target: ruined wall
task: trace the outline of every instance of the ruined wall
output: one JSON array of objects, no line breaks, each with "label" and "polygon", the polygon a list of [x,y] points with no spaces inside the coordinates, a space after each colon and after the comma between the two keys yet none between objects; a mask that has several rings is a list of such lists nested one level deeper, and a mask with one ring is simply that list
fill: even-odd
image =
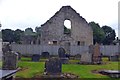
[{"label": "ruined wall", "polygon": [[[57,45],[63,44],[64,46],[64,42],[69,42],[71,46],[72,45],[77,45],[78,43],[78,41],[83,42],[84,42],[84,45],[88,45],[93,44],[93,33],[91,28],[88,24],[85,19],[80,16],[74,9],[69,6],[63,6],[58,12],[45,23],[42,25],[41,26],[41,31],[42,29],[41,36],[41,45],[48,45],[48,42],[51,41],[57,41]],[[71,22],[71,34],[69,35],[64,34],[64,21],[66,20],[70,20]],[[64,39],[64,37],[67,37],[67,39]]]}]

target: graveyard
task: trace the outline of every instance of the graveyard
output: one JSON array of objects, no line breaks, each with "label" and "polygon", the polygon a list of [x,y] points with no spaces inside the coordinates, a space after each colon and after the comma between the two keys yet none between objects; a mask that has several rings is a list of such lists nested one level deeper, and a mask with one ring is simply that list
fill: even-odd
[{"label": "graveyard", "polygon": [[[62,46],[58,48],[57,53],[57,55],[50,55],[50,53],[48,52],[43,52],[40,54],[24,54],[24,55],[19,52],[13,51],[10,45],[8,44],[3,47],[3,54],[1,71],[5,71],[1,77],[3,76],[3,80],[7,80],[6,73],[6,71],[11,71],[10,74],[14,74],[14,76],[11,75],[10,79],[9,77],[8,79],[12,80],[13,78],[18,79],[26,78],[29,79],[37,79],[35,78],[42,79],[49,79],[53,78],[62,79],[70,79],[95,78],[100,78],[115,79],[119,79],[120,77],[119,67],[120,61],[119,63],[120,58],[119,54],[116,53],[116,54],[108,56],[103,56],[100,51],[100,46],[97,42],[95,45],[92,45],[88,46],[88,50],[82,54],[73,55],[67,54],[65,49]],[[4,76],[5,74],[6,76]]]},{"label": "graveyard", "polygon": [[[62,67],[62,73],[70,73],[75,75],[79,77],[77,78],[111,78],[105,75],[100,74],[96,72],[93,71],[98,70],[103,70],[105,69],[110,70],[108,69],[113,70],[119,70],[118,68],[118,64],[120,64],[120,61],[119,63],[115,61],[115,62],[108,61],[108,58],[102,58],[105,63],[100,65],[84,65],[78,64],[76,63],[80,60],[70,60],[71,63],[67,64],[63,64]],[[23,57],[22,56],[21,61],[18,62],[18,66],[22,68],[21,71],[20,71],[16,74],[16,78],[41,78],[42,74],[43,76],[44,71],[45,59],[42,59],[38,62],[33,62],[32,63],[31,58],[27,58]]]},{"label": "graveyard", "polygon": [[[104,78],[108,79],[112,79],[112,80],[120,78],[120,70],[119,66],[120,62],[120,44],[116,45],[106,45],[100,44],[98,41],[94,42],[93,35],[93,30],[91,26],[87,23],[86,19],[85,19],[70,6],[63,6],[60,10],[55,13],[55,15],[48,20],[43,24],[41,26],[40,36],[36,38],[30,35],[26,34],[21,38],[20,44],[14,43],[2,44],[2,41],[1,43],[2,47],[1,51],[2,55],[2,59],[0,62],[0,72],[2,72],[2,76],[1,74],[0,77],[3,80],[20,80],[25,78],[28,79],[34,79],[38,78],[39,80],[42,79],[54,79],[52,78],[59,79],[80,79],[95,78],[104,79]],[[71,22],[71,30],[67,32],[65,30],[64,21],[66,20],[70,20]]]}]

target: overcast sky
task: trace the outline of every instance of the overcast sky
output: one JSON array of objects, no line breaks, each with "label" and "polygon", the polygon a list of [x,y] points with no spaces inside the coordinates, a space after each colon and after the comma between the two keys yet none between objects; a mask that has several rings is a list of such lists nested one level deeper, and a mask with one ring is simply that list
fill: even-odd
[{"label": "overcast sky", "polygon": [[44,23],[51,17],[63,6],[69,5],[74,9],[89,22],[94,21],[100,24],[100,26],[107,25],[115,29],[117,35],[118,37],[118,1],[120,0],[0,0],[0,22],[2,25],[2,29],[10,28],[11,29],[16,30],[14,29],[19,29],[24,30],[26,28],[30,27],[34,29],[35,29],[36,26],[39,26]]}]

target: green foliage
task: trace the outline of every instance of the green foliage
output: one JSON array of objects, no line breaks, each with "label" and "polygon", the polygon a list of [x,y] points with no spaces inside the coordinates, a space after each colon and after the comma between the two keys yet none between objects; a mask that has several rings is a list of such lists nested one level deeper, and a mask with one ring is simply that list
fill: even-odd
[{"label": "green foliage", "polygon": [[23,31],[19,29],[18,29],[14,31],[14,42],[19,43],[20,43],[21,37],[22,36],[24,31]]},{"label": "green foliage", "polygon": [[94,22],[90,22],[89,25],[92,27],[93,31],[93,37],[94,45],[97,41],[97,43],[101,44],[105,37],[105,35],[104,31],[100,28],[99,24]]},{"label": "green foliage", "polygon": [[25,31],[26,33],[28,31],[33,32],[33,29],[31,28],[26,28]]},{"label": "green foliage", "polygon": [[71,29],[68,29],[68,28],[64,26],[64,34],[70,34],[71,33]]},{"label": "green foliage", "polygon": [[104,37],[103,43],[104,45],[108,45],[112,44],[115,39],[116,36],[115,31],[115,30],[108,26],[103,26],[102,28],[105,34],[105,39]]},{"label": "green foliage", "polygon": [[14,42],[14,37],[15,39],[14,35],[14,31],[10,29],[4,29],[6,30],[2,30],[2,38],[4,42],[11,42],[9,43]]},{"label": "green foliage", "polygon": [[36,32],[39,37],[41,33],[41,27],[38,27],[38,25],[35,29]]},{"label": "green foliage", "polygon": [[24,34],[25,35],[31,36],[29,35],[34,36],[36,35],[35,31],[34,33],[32,28],[26,28]]},{"label": "green foliage", "polygon": [[2,32],[2,38],[4,42],[11,42],[9,43],[14,42],[19,43],[20,42],[20,38],[23,32],[22,30],[18,29],[14,31],[15,30],[7,29],[3,29]]}]

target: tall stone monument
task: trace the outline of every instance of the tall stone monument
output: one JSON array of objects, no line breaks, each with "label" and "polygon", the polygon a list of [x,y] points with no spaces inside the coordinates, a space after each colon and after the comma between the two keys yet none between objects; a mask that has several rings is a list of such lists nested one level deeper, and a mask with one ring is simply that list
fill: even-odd
[{"label": "tall stone monument", "polygon": [[94,50],[92,60],[94,65],[95,64],[101,64],[102,58],[102,54],[100,52],[100,46],[97,42],[94,46]]}]

